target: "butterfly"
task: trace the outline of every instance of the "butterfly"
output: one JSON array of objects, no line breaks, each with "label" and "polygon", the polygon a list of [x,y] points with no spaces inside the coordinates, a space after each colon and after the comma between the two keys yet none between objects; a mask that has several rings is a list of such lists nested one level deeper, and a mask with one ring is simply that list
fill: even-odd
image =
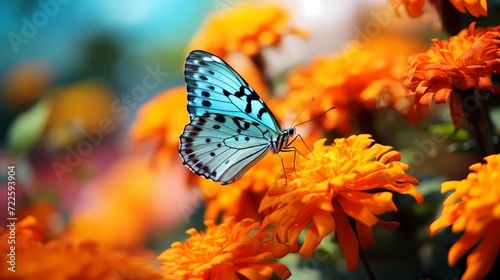
[{"label": "butterfly", "polygon": [[293,140],[296,133],[295,127],[282,129],[270,109],[246,81],[230,66],[220,58],[213,54],[199,50],[194,50],[188,56],[185,63],[184,72],[188,95],[187,109],[190,117],[190,123],[185,126],[180,137],[179,153],[185,165],[195,173],[208,179],[219,182],[224,185],[232,183],[238,180],[270,151],[277,154],[281,151],[295,149],[289,146]]}]

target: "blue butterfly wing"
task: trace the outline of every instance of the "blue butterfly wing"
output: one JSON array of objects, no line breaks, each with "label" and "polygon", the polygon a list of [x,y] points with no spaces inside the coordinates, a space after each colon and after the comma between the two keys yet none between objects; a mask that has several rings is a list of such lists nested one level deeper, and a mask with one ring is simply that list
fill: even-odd
[{"label": "blue butterfly wing", "polygon": [[266,126],[276,134],[281,131],[280,126],[276,119],[264,102],[245,80],[232,68],[220,58],[207,52],[198,50],[190,53],[186,60],[184,71],[188,94],[188,104],[187,108],[190,115],[190,119],[209,113],[216,113],[246,119]]},{"label": "blue butterfly wing", "polygon": [[190,116],[190,123],[186,125],[180,139],[179,153],[183,159],[183,163],[197,174],[209,179],[227,184],[231,183],[237,180],[268,153],[275,141],[283,141],[287,139],[280,137],[283,133],[276,119],[264,102],[245,80],[233,69],[219,57],[203,51],[193,51],[187,57],[184,71],[188,94],[188,104],[187,108]]},{"label": "blue butterfly wing", "polygon": [[207,113],[200,116],[194,117],[189,124],[185,126],[184,130],[180,138],[180,147],[179,152],[185,165],[189,167],[193,172],[206,178],[228,184],[237,180],[267,154],[271,146],[269,139],[271,131],[263,125],[257,124],[251,120],[238,117],[211,113]]}]

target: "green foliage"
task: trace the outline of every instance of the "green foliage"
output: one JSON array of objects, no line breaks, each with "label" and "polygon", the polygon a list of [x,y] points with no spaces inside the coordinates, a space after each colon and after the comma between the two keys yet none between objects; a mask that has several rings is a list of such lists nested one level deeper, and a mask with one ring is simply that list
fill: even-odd
[{"label": "green foliage", "polygon": [[26,152],[33,148],[41,137],[46,126],[50,111],[51,105],[49,101],[45,99],[42,99],[28,110],[25,112],[17,116],[10,126],[7,131],[7,146],[9,151],[13,154],[21,154]]},{"label": "green foliage", "polygon": [[461,128],[456,131],[454,129],[453,123],[443,123],[439,124],[429,125],[428,130],[430,133],[435,135],[442,136],[454,137],[456,139],[462,141],[467,141],[469,138],[469,134],[465,129]]}]

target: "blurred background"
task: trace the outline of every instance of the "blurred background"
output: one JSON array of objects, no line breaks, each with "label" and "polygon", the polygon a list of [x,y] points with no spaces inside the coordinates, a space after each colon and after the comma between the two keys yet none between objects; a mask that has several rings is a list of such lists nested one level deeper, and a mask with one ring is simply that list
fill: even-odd
[{"label": "blurred background", "polygon": [[[137,115],[140,106],[164,90],[174,86],[184,86],[183,64],[188,51],[187,46],[208,15],[223,13],[241,1],[125,1],[37,1],[24,0],[20,1],[1,1],[0,6],[0,27],[3,38],[0,42],[0,74],[1,78],[0,99],[0,159],[3,166],[15,162],[18,174],[18,204],[21,209],[38,201],[50,201],[60,213],[71,213],[82,201],[82,195],[122,157],[130,154],[132,147],[129,130]],[[355,28],[345,28],[363,20],[370,8],[387,5],[384,1],[354,1],[350,3],[331,3],[327,1],[297,1],[276,1],[291,13],[291,23],[311,32],[309,39],[286,38],[279,48],[266,53],[271,77],[282,75],[294,64],[305,63],[316,55],[341,49],[362,31]],[[86,139],[93,143],[90,147],[76,145]],[[99,130],[101,125],[110,129]],[[1,210],[2,220],[6,213]]]},{"label": "blurred background", "polygon": [[[127,168],[138,176],[133,184],[128,177],[121,182],[109,179],[118,188],[127,189],[121,184],[128,183],[139,191],[140,184],[149,184],[143,181],[145,169],[135,171],[137,159],[125,159],[131,152],[132,146],[128,131],[140,106],[162,91],[174,85],[183,85],[182,67],[186,54],[186,46],[203,21],[205,15],[214,9],[210,1],[78,1],[1,1],[0,6],[0,27],[3,38],[0,42],[0,101],[0,160],[2,168],[14,164],[17,172],[17,210],[20,216],[30,213],[38,213],[51,221],[45,223],[47,234],[56,236],[66,229],[69,218],[80,208],[88,209],[90,205],[100,205],[98,191],[106,174],[115,167],[115,174],[123,174]],[[0,178],[2,186],[6,186],[6,178],[3,173]],[[0,215],[3,222],[7,213],[2,209]],[[1,195],[1,205],[6,204],[6,197]],[[173,220],[179,213],[169,213]],[[163,224],[173,223],[164,219]]]},{"label": "blurred background", "polygon": [[[135,153],[129,130],[142,105],[168,88],[184,85],[183,66],[189,44],[208,14],[222,13],[240,0],[193,1],[129,0],[86,1],[68,0],[8,0],[0,2],[0,146],[0,166],[2,171],[15,164],[16,176],[16,209],[18,217],[34,214],[41,222],[41,229],[49,239],[68,231],[126,247],[132,244],[143,244],[157,254],[167,248],[172,241],[185,239],[184,231],[191,226],[202,228],[204,206],[199,191],[192,188],[166,188],[176,184],[185,185],[185,168],[177,157],[171,160],[168,171],[162,172],[150,168],[150,157]],[[332,1],[323,0],[274,1],[290,12],[292,25],[309,31],[309,39],[286,38],[279,47],[265,52],[269,77],[283,77],[291,66],[308,63],[314,56],[341,50],[351,41],[363,35],[359,27],[374,18],[373,9],[387,9],[387,2],[382,0]],[[440,264],[425,263],[420,257],[431,255],[430,245],[421,246],[427,239],[426,226],[441,200],[426,196],[432,206],[415,209],[410,200],[401,199],[402,210],[395,219],[422,218],[416,224],[399,230],[417,235],[420,239],[399,250],[402,256],[406,248],[417,252],[409,258],[420,264],[407,263],[396,269],[397,273],[423,276],[422,267],[440,266],[443,270],[433,275],[448,275],[444,246],[441,252]],[[424,195],[439,194],[439,187],[444,178],[460,178],[478,158],[476,154],[449,155],[439,157],[429,156],[414,174],[430,177],[428,170],[438,168],[439,172],[423,183],[420,190]],[[438,14],[431,10],[417,19],[395,18],[388,27],[396,33],[414,37],[429,45],[429,38],[446,36],[440,27]],[[429,132],[411,128],[394,134],[393,144],[409,149],[423,149],[404,145],[407,140]],[[490,18],[498,17],[498,1],[490,1]],[[0,192],[6,187],[6,171],[0,174]],[[469,15],[464,15],[461,28],[465,28],[473,18]],[[448,170],[450,161],[462,163],[459,169]],[[2,227],[8,213],[2,208],[0,215]],[[314,269],[306,273],[321,279],[321,273]],[[6,197],[1,194],[0,205],[6,205]],[[478,22],[488,25],[488,19],[480,18]],[[362,272],[350,275],[355,280]],[[117,236],[117,229],[127,234]],[[300,269],[309,270],[306,263]],[[323,271],[329,271],[328,265],[324,265]],[[185,107],[185,101],[177,106]]]}]

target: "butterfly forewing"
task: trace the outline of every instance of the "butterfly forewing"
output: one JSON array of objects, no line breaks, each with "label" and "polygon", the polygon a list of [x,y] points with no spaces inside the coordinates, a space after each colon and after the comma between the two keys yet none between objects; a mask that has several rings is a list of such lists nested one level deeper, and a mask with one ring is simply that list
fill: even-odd
[{"label": "butterfly forewing", "polygon": [[188,110],[191,119],[206,113],[215,113],[248,119],[266,126],[270,129],[277,133],[282,129],[269,109],[259,96],[237,72],[221,59],[214,55],[203,51],[193,51],[188,56],[186,61],[184,73],[188,92]]},{"label": "butterfly forewing", "polygon": [[270,132],[268,128],[247,120],[238,117],[215,114],[203,114],[205,115],[196,117],[191,120],[190,124],[186,125],[180,139],[180,149],[179,151],[185,165],[186,165],[197,174],[209,179],[216,181],[220,181],[226,184],[231,183],[237,180],[249,169],[258,162],[261,158],[267,154],[271,146],[267,136]]},{"label": "butterfly forewing", "polygon": [[271,150],[277,153],[286,146],[291,130],[282,131],[276,119],[264,102],[240,75],[221,59],[214,55],[203,51],[193,51],[187,57],[184,71],[188,94],[188,104],[187,109],[190,116],[190,124],[186,125],[180,139],[179,153],[183,159],[183,163],[197,174],[209,179],[227,184],[231,183],[237,180]]}]

